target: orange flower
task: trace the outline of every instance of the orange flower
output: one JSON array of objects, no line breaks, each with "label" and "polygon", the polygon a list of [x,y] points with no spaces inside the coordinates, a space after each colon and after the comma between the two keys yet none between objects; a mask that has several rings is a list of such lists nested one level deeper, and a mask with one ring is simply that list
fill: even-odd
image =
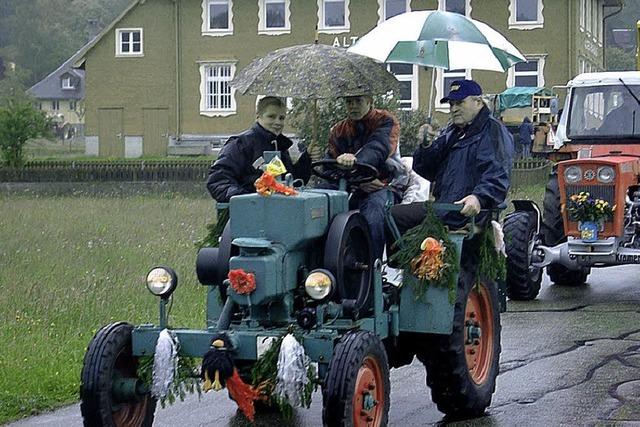
[{"label": "orange flower", "polygon": [[437,280],[441,277],[446,265],[443,260],[443,253],[445,249],[441,242],[432,237],[428,237],[423,240],[420,247],[422,251],[419,255],[412,260],[410,264],[414,275],[420,279],[427,279],[431,281]]},{"label": "orange flower", "polygon": [[233,270],[229,270],[228,277],[231,287],[236,293],[243,295],[244,294],[249,294],[255,290],[256,286],[255,275],[252,273],[248,273],[241,269],[237,269]]},{"label": "orange flower", "polygon": [[264,172],[261,177],[256,180],[255,183],[256,192],[263,196],[271,196],[274,192],[280,193],[286,195],[296,195],[297,191],[294,189],[276,181],[275,177],[267,172]]}]

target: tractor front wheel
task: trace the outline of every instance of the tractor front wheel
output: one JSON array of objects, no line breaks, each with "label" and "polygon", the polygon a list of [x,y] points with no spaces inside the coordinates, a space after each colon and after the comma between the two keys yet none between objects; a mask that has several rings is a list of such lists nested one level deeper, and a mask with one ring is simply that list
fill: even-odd
[{"label": "tractor front wheel", "polygon": [[93,338],[85,355],[81,378],[80,396],[81,400],[81,411],[85,426],[145,427],[152,426],[157,401],[151,397],[137,377],[138,359],[132,355],[131,342],[131,332],[133,328],[130,324],[120,322],[108,325],[99,330]]},{"label": "tractor front wheel", "polygon": [[507,294],[510,299],[517,300],[533,300],[539,294],[542,276],[542,269],[531,266],[531,256],[537,237],[535,220],[528,212],[517,211],[506,217],[504,226],[507,274],[506,279]]},{"label": "tractor front wheel", "polygon": [[390,386],[389,375],[389,368],[386,353],[382,342],[376,335],[367,331],[354,331],[346,334],[336,346],[328,368],[323,389],[323,420],[325,425],[332,426],[350,426],[357,427],[364,426],[373,427],[386,426],[388,419]]},{"label": "tractor front wheel", "polygon": [[427,373],[427,385],[431,388],[432,398],[440,411],[453,418],[458,419],[481,416],[490,404],[495,388],[496,380],[499,370],[499,358],[501,350],[500,338],[501,332],[498,291],[495,283],[480,281],[474,284],[472,280],[464,280],[462,273],[454,311],[453,330],[449,336],[434,336],[430,341],[430,349],[419,357],[425,365]]}]

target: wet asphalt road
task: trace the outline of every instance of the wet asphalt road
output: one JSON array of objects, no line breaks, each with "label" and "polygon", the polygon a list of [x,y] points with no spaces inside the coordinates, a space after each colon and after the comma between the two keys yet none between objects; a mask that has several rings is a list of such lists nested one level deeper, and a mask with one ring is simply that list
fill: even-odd
[{"label": "wet asphalt road", "polygon": [[[578,288],[564,288],[550,285],[546,276],[538,299],[530,302],[509,302],[507,312],[502,315],[502,344],[501,369],[492,404],[484,418],[447,424],[431,400],[422,365],[418,362],[391,372],[391,407],[388,425],[405,427],[433,425],[480,426],[640,426],[640,265],[594,270],[589,279],[589,285]],[[193,395],[185,402],[157,410],[154,426],[250,426],[224,392],[210,392],[199,399]],[[82,425],[78,404],[55,412],[17,422],[10,426],[74,427]],[[311,409],[295,411],[292,426],[321,426],[321,394],[316,392]],[[273,415],[258,416],[255,426],[281,426],[283,421]]]}]

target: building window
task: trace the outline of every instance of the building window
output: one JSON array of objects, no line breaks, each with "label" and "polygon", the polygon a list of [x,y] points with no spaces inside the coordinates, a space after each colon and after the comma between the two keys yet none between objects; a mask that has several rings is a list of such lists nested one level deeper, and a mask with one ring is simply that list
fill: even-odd
[{"label": "building window", "polygon": [[378,0],[378,13],[379,17],[378,24],[394,16],[410,11],[410,0]]},{"label": "building window", "polygon": [[74,89],[74,86],[73,86],[71,77],[67,75],[68,76],[63,77],[61,81],[61,88],[64,89]]},{"label": "building window", "polygon": [[507,81],[507,87],[519,86],[530,87],[540,87],[544,86],[544,66],[545,60],[543,56],[538,56],[536,57],[528,57],[526,63],[519,63],[510,68],[509,71]]},{"label": "building window", "polygon": [[439,0],[438,5],[438,9],[444,11],[456,13],[470,17],[471,15],[471,4],[470,0]]},{"label": "building window", "polygon": [[75,111],[76,109],[76,101],[69,101],[69,108],[71,111]]},{"label": "building window", "polygon": [[436,82],[436,95],[434,96],[437,110],[448,112],[449,110],[449,103],[439,103],[442,98],[448,94],[451,84],[456,80],[467,79],[471,79],[471,71],[462,69],[452,70],[447,70],[437,69]]},{"label": "building window", "polygon": [[396,64],[392,63],[387,65],[388,70],[395,75],[399,83],[400,93],[395,95],[399,102],[399,108],[405,110],[414,110],[418,108],[418,75],[417,66],[409,64]]},{"label": "building window", "polygon": [[58,100],[54,100],[53,102],[52,100],[52,110],[54,111],[58,111],[60,109],[60,105]]},{"label": "building window", "polygon": [[123,56],[143,56],[143,28],[124,28],[116,30],[116,56],[122,57]]},{"label": "building window", "polygon": [[202,7],[202,31],[203,35],[216,36],[233,35],[233,0],[203,0]]},{"label": "building window", "polygon": [[236,110],[236,104],[234,94],[234,89],[229,85],[234,76],[236,67],[234,63],[204,63],[200,65],[201,82],[200,87],[201,100],[200,105],[200,114],[207,116],[226,116],[235,114]]},{"label": "building window", "polygon": [[543,0],[509,0],[509,9],[510,13],[509,22],[509,29],[522,29],[524,30],[538,28],[542,28],[544,23],[542,11],[543,11]]},{"label": "building window", "polygon": [[588,0],[580,0],[579,9],[579,24],[580,30],[584,31],[585,27],[586,17],[586,4]]},{"label": "building window", "polygon": [[332,34],[348,32],[350,30],[349,11],[349,0],[318,0],[318,30],[323,33],[328,33]]},{"label": "building window", "polygon": [[259,0],[259,34],[269,34],[274,35],[283,34],[287,34],[291,32],[290,19],[290,0]]}]

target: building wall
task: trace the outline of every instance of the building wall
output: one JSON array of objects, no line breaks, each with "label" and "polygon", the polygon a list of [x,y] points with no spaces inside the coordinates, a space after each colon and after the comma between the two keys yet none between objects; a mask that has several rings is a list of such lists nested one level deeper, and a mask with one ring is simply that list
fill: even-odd
[{"label": "building wall", "polygon": [[[85,67],[86,95],[86,135],[96,135],[98,131],[98,108],[123,108],[123,130],[126,135],[143,135],[143,108],[165,108],[169,110],[170,129],[175,128],[175,47],[174,4],[172,0],[150,0],[134,8],[107,34],[93,47],[86,59]],[[116,47],[115,32],[119,28],[143,28],[143,57],[116,57],[115,52]]]},{"label": "building wall", "polygon": [[[185,136],[199,135],[205,137],[230,135],[248,127],[254,121],[255,97],[235,95],[237,106],[236,113],[225,117],[210,117],[200,113],[200,67],[203,62],[232,61],[236,63],[236,73],[255,58],[282,47],[314,42],[318,17],[316,0],[290,1],[291,33],[281,35],[258,35],[258,0],[233,0],[233,35],[213,37],[202,34],[202,0],[179,0],[179,63],[176,69],[174,0],[148,0],[133,8],[114,28],[93,47],[86,57],[86,135],[98,135],[98,108],[124,107],[124,134],[134,136],[143,134],[143,108],[167,108],[170,134],[189,140]],[[540,55],[545,57],[545,86],[563,85],[578,72],[578,54],[601,64],[602,49],[596,44],[596,49],[584,50],[585,38],[592,37],[578,29],[580,0],[543,0],[544,27],[526,30],[509,29],[510,0],[470,0],[472,18],[486,22],[503,34],[525,55]],[[359,37],[365,34],[378,23],[378,0],[350,0],[350,31],[338,34],[318,34],[319,43],[348,47]],[[128,27],[144,29],[144,58],[115,58],[115,29]],[[480,82],[486,93],[499,93],[507,87],[507,73],[472,71],[471,76]],[[427,110],[430,90],[430,72],[420,68],[418,74],[419,106]],[[411,10],[438,9],[439,0],[411,0]],[[441,124],[447,121],[447,110],[440,108],[436,117]],[[179,91],[179,125],[176,118],[176,83]],[[435,93],[436,100],[444,94]]]}]

